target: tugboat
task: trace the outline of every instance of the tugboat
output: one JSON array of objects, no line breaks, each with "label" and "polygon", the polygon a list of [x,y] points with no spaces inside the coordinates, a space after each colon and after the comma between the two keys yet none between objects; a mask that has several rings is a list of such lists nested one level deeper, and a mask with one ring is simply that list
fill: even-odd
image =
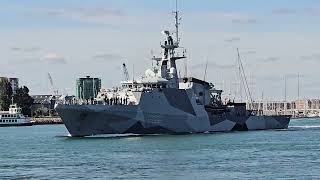
[{"label": "tugboat", "polygon": [[21,108],[18,107],[17,104],[11,104],[9,108],[9,111],[0,111],[0,127],[13,126],[32,126],[32,124],[30,120],[21,113]]},{"label": "tugboat", "polygon": [[139,79],[122,81],[119,87],[107,90],[103,94],[99,94],[100,100],[74,101],[65,101],[61,102],[56,105],[56,110],[62,119],[71,136],[81,137],[102,134],[124,134],[128,133],[141,134],[178,134],[197,133],[218,132],[241,131],[275,129],[281,129],[288,128],[291,116],[267,116],[257,115],[246,109],[246,103],[224,103],[221,99],[222,90],[216,89],[212,83],[192,77],[179,78],[177,71],[176,61],[185,58],[185,49],[179,54],[180,44],[179,29],[180,19],[178,14],[178,10],[175,11],[175,32],[163,31],[165,38],[164,43],[161,44],[162,52],[162,57],[152,57],[156,62],[156,66],[146,70],[144,75]]}]

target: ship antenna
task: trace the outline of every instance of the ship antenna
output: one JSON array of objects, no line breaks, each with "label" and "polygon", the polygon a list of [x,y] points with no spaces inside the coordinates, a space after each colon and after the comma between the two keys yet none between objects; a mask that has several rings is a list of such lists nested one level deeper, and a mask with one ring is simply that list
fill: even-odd
[{"label": "ship antenna", "polygon": [[208,58],[206,61],[205,68],[203,81],[206,81],[207,72],[208,64]]},{"label": "ship antenna", "polygon": [[176,33],[176,41],[179,45],[179,27],[180,23],[179,22],[180,18],[179,17],[178,4],[178,0],[176,0],[176,9],[174,13],[175,17],[175,21]]}]

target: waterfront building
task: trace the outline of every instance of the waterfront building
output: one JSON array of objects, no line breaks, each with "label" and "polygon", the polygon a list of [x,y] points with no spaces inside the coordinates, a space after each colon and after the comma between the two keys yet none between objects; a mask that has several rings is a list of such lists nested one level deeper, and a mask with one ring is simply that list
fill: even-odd
[{"label": "waterfront building", "polygon": [[9,81],[11,85],[13,94],[15,94],[17,90],[19,87],[19,79],[17,78],[9,78]]},{"label": "waterfront building", "polygon": [[15,94],[17,89],[19,88],[19,79],[17,78],[4,77],[0,77],[0,82],[4,81],[11,84],[13,94]]},{"label": "waterfront building", "polygon": [[96,98],[101,88],[101,79],[88,76],[86,77],[77,79],[76,84],[76,96],[78,99],[82,99],[87,100],[87,99]]},{"label": "waterfront building", "polygon": [[296,118],[303,117],[320,117],[320,99],[305,99],[301,100],[302,99],[288,102],[279,101],[259,102],[248,103],[248,104],[247,108],[252,110],[262,115],[291,115]]},{"label": "waterfront building", "polygon": [[50,108],[51,110],[54,106],[54,104],[52,104],[50,100],[51,100],[51,95],[31,95],[31,96],[34,100],[34,101],[31,107],[31,116],[49,116],[50,112]]},{"label": "waterfront building", "polygon": [[51,116],[49,117],[57,116],[57,114],[54,108],[56,101],[62,96],[60,95],[31,95],[31,96],[34,100],[34,101],[31,107],[31,116],[34,117],[44,117]]},{"label": "waterfront building", "polygon": [[7,77],[0,77],[0,82],[3,83],[9,83],[9,78]]}]

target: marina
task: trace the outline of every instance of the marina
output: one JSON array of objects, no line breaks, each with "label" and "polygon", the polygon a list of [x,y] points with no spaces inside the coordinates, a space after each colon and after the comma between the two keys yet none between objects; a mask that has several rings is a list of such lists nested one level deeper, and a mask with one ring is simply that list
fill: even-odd
[{"label": "marina", "polygon": [[289,115],[293,117],[294,118],[311,118],[320,117],[320,100],[318,99],[308,99],[304,100],[300,100],[289,102],[278,101],[264,102],[258,102],[248,103],[247,108],[261,115]]}]

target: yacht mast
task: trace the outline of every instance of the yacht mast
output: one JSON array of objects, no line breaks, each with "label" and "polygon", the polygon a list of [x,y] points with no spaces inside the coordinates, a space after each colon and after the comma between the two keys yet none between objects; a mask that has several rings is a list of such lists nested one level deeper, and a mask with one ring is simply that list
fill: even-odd
[{"label": "yacht mast", "polygon": [[298,90],[298,100],[300,100],[300,74],[299,72],[297,77],[298,77],[297,81],[298,79],[298,87],[297,92]]},{"label": "yacht mast", "polygon": [[253,101],[250,89],[248,83],[246,75],[244,69],[241,59],[239,50],[237,47],[238,63],[239,68],[240,82],[241,80],[240,85],[241,88],[241,83],[244,87],[244,89],[247,99],[249,100],[252,105]]},{"label": "yacht mast", "polygon": [[287,102],[287,77],[285,74],[284,81],[284,86],[285,84],[284,91],[284,101]]}]

